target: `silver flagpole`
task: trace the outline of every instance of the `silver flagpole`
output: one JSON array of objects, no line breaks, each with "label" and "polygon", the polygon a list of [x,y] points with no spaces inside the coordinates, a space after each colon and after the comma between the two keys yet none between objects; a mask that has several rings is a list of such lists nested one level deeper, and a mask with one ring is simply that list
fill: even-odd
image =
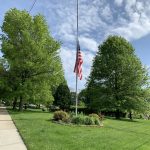
[{"label": "silver flagpole", "polygon": [[[77,114],[78,102],[78,76],[76,71],[76,110],[75,108],[76,116],[77,116],[78,112]],[[76,47],[77,53],[76,53],[78,56],[78,0],[77,1],[77,33],[76,37],[77,35],[76,40]],[[76,55],[76,57],[77,57],[77,56]]]}]

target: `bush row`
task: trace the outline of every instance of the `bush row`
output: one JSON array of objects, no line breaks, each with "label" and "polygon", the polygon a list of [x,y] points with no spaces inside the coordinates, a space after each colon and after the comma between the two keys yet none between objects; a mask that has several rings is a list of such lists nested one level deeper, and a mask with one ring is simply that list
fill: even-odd
[{"label": "bush row", "polygon": [[67,113],[63,111],[58,111],[54,112],[54,114],[53,119],[56,121],[61,121],[66,123],[70,123],[80,125],[96,125],[100,126],[102,121],[101,117],[100,117],[96,114],[91,114],[88,116],[82,115],[74,116],[74,115],[70,117],[71,116]]},{"label": "bush row", "polygon": [[92,117],[88,116],[75,116],[72,118],[72,122],[73,124],[84,125],[101,125],[101,123],[99,119],[97,118]]}]

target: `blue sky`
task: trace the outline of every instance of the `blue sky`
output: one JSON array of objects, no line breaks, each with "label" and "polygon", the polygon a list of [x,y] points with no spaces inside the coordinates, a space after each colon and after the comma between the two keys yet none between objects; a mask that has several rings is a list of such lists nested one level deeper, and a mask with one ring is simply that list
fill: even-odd
[{"label": "blue sky", "polygon": [[[88,76],[90,72],[90,66],[91,68],[93,58],[96,54],[98,45],[102,43],[106,39],[108,35],[119,35],[124,37],[132,43],[135,48],[137,54],[141,60],[143,64],[149,67],[150,63],[149,55],[150,55],[149,49],[150,39],[150,0],[79,0],[79,36],[80,44],[84,61],[83,68],[83,80],[79,81],[79,89],[84,88],[85,83]],[[75,43],[76,27],[76,0],[37,0],[35,5],[31,12],[31,15],[35,15],[39,13],[45,16],[51,33],[53,37],[62,42],[62,45],[60,51],[60,55],[62,59],[66,79],[70,88],[75,89],[75,75],[73,71],[75,60],[75,49],[76,41]],[[28,1],[26,0],[0,0],[0,25],[1,27],[4,17],[5,13],[11,8],[24,9],[29,10],[33,3],[33,0]]]}]

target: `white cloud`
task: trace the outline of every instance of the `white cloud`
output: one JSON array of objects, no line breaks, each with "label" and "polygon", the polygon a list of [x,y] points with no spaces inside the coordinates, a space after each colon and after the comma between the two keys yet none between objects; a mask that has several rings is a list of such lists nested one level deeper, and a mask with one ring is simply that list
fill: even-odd
[{"label": "white cloud", "polygon": [[109,20],[113,19],[112,16],[113,18],[112,14],[113,15],[109,4],[107,4],[102,10],[101,14],[103,18],[107,18],[107,20]]},{"label": "white cloud", "polygon": [[[76,55],[76,51],[73,51],[69,49],[66,47],[62,47],[61,49],[61,53],[60,55],[62,59],[63,65],[65,72],[65,76],[68,80],[69,82],[69,86],[73,88],[75,88],[75,82],[76,84],[75,77],[75,73],[73,72],[74,68]],[[82,67],[83,73],[83,81],[82,79],[79,83],[80,86],[79,87],[80,89],[84,88],[85,82],[86,84],[86,80],[85,80],[88,76],[90,72],[90,69],[94,55],[91,53],[86,52],[82,51],[83,63]]]},{"label": "white cloud", "polygon": [[[92,60],[94,56],[93,52],[96,53],[98,48],[98,44],[110,34],[115,34],[123,36],[129,40],[133,40],[138,39],[150,33],[150,9],[148,6],[148,2],[146,3],[142,1],[136,0],[115,0],[114,2],[117,7],[113,9],[110,1],[102,0],[80,0],[79,3],[79,36],[80,44],[83,55],[84,62],[83,67],[83,72],[84,78],[80,83],[80,87],[83,88],[86,82],[85,78],[87,78],[90,72],[90,68],[92,64]],[[62,0],[62,2],[56,0],[57,2],[47,4],[47,8],[48,8],[52,16],[55,16],[54,20],[58,22],[54,27],[51,21],[50,23],[53,31],[55,31],[55,37],[63,41],[61,56],[65,70],[65,75],[68,81],[69,86],[75,88],[75,77],[73,71],[75,61],[76,35],[76,1],[68,1]],[[51,8],[54,8],[52,13]]]},{"label": "white cloud", "polygon": [[148,21],[149,22],[145,22],[142,27],[139,22],[139,24],[132,22],[134,23],[129,23],[129,25],[123,27],[119,27],[113,30],[112,29],[112,34],[115,34],[120,35],[124,37],[129,40],[138,39],[145,35],[147,35],[150,31],[150,22]]},{"label": "white cloud", "polygon": [[[84,62],[83,67],[83,73],[84,77],[80,84],[79,88],[83,88],[86,81],[85,78],[89,75],[92,62],[94,55],[97,51],[98,44],[102,42],[109,34],[115,34],[123,36],[129,40],[135,40],[140,38],[150,33],[150,1],[134,0],[114,0],[114,9],[111,0],[79,0],[79,34],[80,44],[83,55]],[[65,71],[65,75],[69,85],[74,88],[75,84],[73,69],[75,61],[76,35],[76,1],[64,0],[45,0],[41,1],[37,1],[36,5],[32,12],[34,14],[41,13],[45,16],[51,31],[54,37],[62,42],[61,55],[62,60]],[[26,7],[26,5],[24,5],[20,1],[21,8]],[[11,4],[7,1],[4,6]],[[13,2],[15,3],[19,0],[15,0]]]},{"label": "white cloud", "polygon": [[126,0],[125,3],[126,1],[126,6],[125,7],[127,10],[131,8],[131,7],[135,7],[136,6],[136,2],[138,1],[135,0]]},{"label": "white cloud", "polygon": [[[135,0],[127,0],[126,3],[125,8],[126,12],[126,16],[129,18],[127,19],[126,20],[124,16],[120,16],[121,18],[119,19],[123,19],[126,21],[120,26],[115,27],[117,28],[112,28],[110,31],[111,34],[117,34],[123,36],[129,40],[135,40],[140,38],[150,33],[150,16],[146,14],[149,12],[150,12],[150,10],[148,10],[145,4],[145,3],[140,2]],[[145,6],[145,10],[144,8]]]},{"label": "white cloud", "polygon": [[143,11],[144,7],[143,3],[141,2],[137,2],[136,6],[138,10],[139,10]]},{"label": "white cloud", "polygon": [[115,4],[118,6],[121,6],[123,2],[123,0],[115,0]]},{"label": "white cloud", "polygon": [[82,45],[84,50],[88,50],[91,51],[96,52],[98,48],[98,44],[97,43],[94,39],[81,36],[79,39],[81,44]]}]

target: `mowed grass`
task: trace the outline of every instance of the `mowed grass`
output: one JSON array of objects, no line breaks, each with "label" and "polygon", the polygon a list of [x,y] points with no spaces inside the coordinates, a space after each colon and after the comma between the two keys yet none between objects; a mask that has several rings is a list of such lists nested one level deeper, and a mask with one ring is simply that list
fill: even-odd
[{"label": "mowed grass", "polygon": [[53,123],[49,120],[52,118],[52,113],[45,113],[37,111],[28,111],[19,113],[13,111],[9,111],[19,131],[22,136],[24,141],[27,146],[28,150],[150,150],[150,121],[142,120],[136,120],[132,122],[125,120],[120,120],[120,121],[112,119],[104,119],[104,127],[99,128],[95,127],[88,127],[70,126],[66,126]]}]

